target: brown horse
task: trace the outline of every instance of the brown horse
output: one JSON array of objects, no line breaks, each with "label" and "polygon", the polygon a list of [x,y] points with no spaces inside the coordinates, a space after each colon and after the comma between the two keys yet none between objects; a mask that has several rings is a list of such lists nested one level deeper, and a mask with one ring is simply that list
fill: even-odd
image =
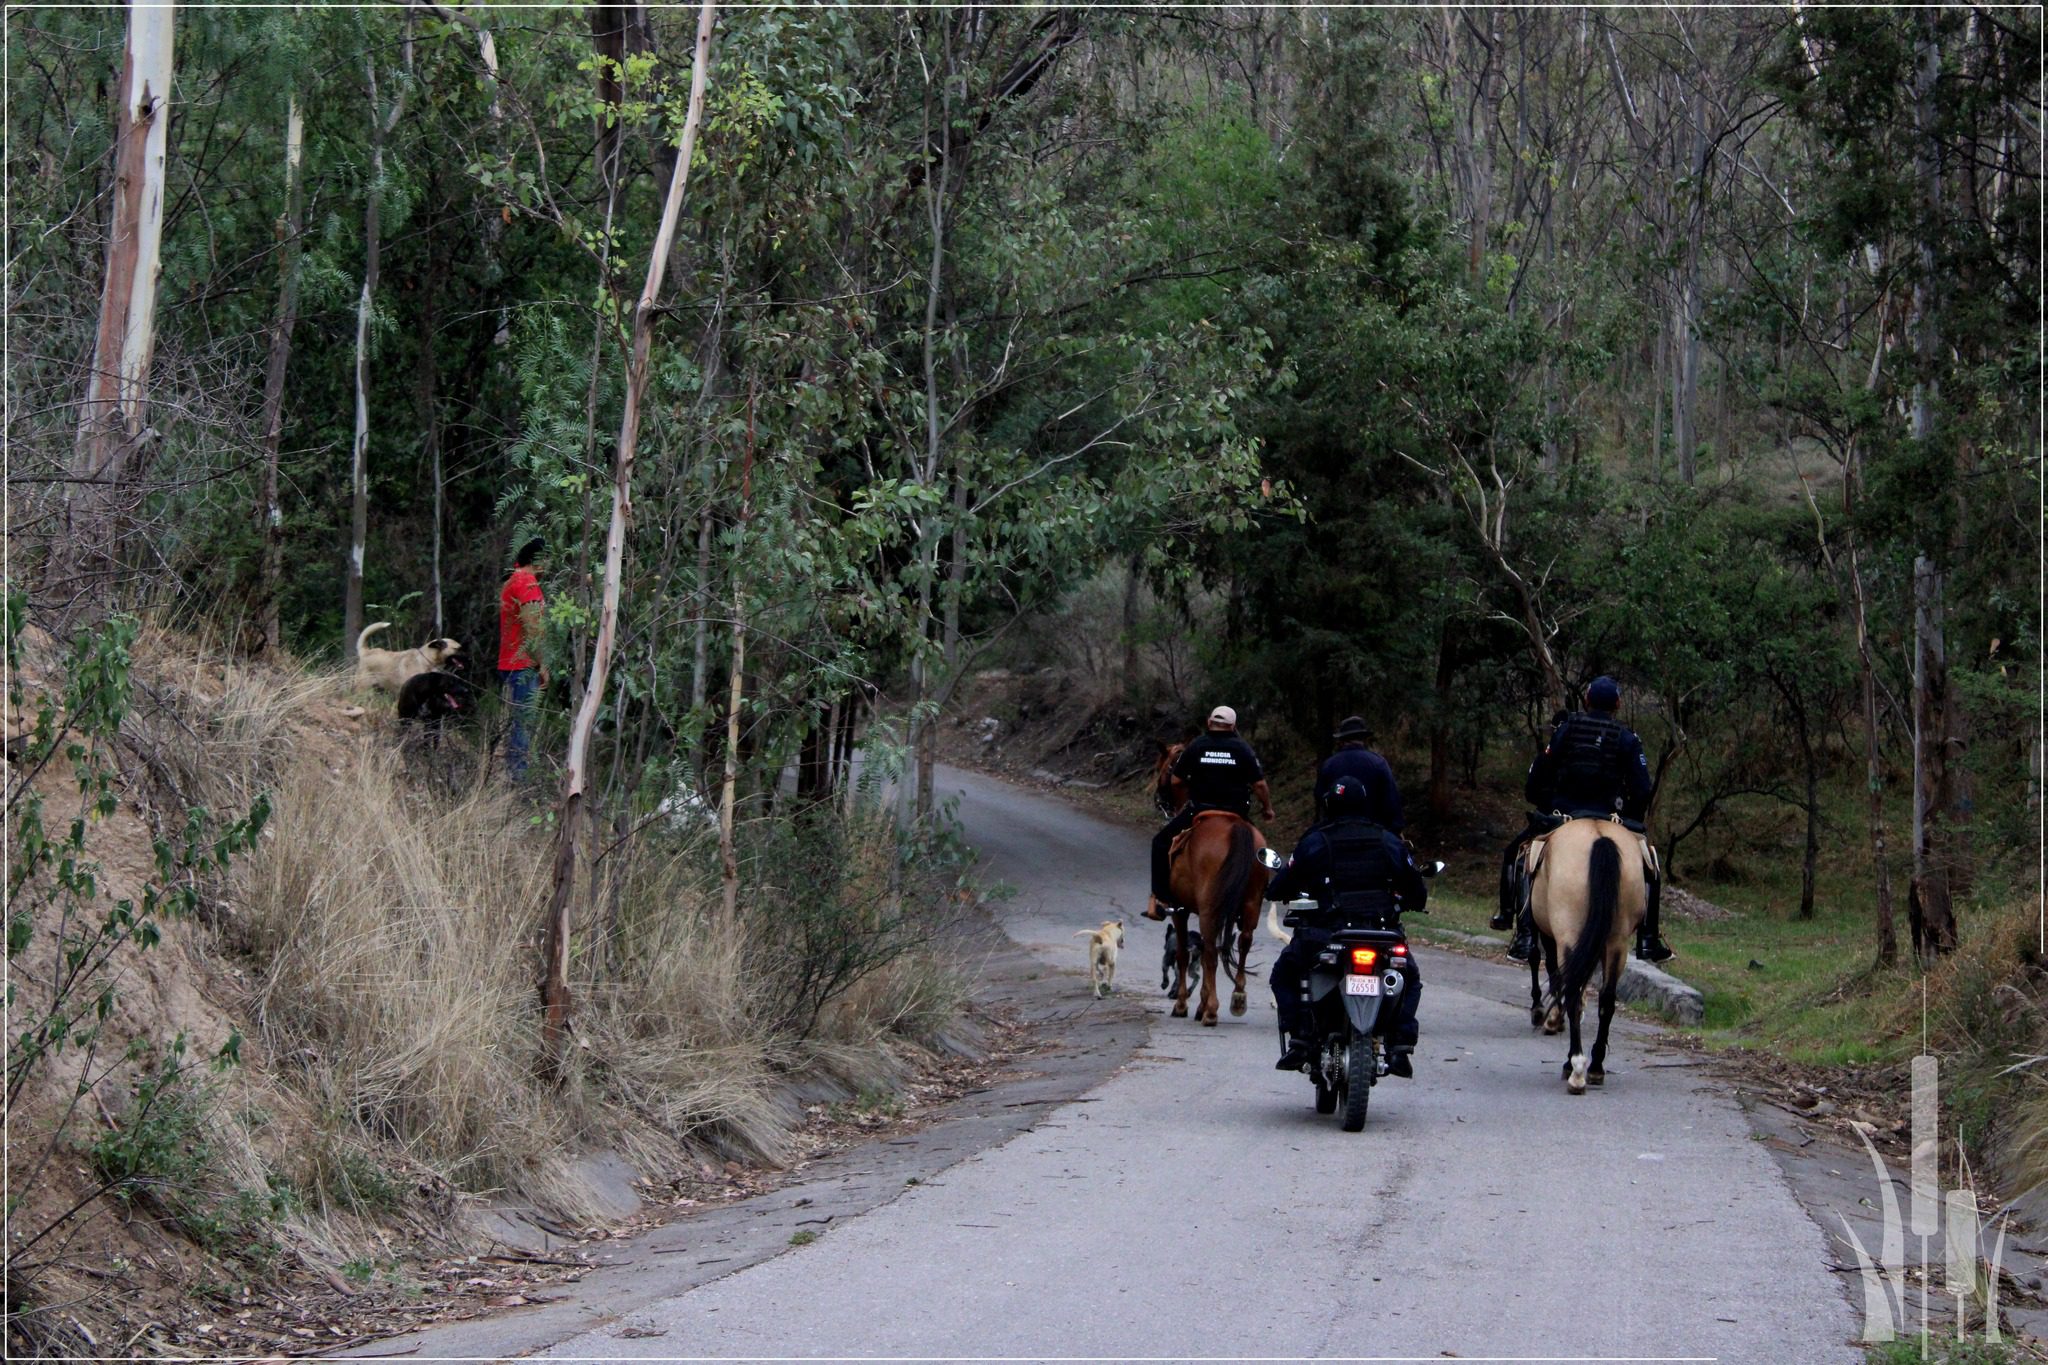
[{"label": "brown horse", "polygon": [[[1247,819],[1227,811],[1203,811],[1179,843],[1171,867],[1170,885],[1176,907],[1192,907],[1199,917],[1202,975],[1196,1018],[1207,1027],[1219,1022],[1216,983],[1219,961],[1232,972],[1232,1015],[1245,1014],[1247,959],[1268,874],[1256,857],[1265,840]],[[1175,908],[1178,980],[1172,1017],[1187,1017],[1188,969],[1187,909]],[[1235,965],[1229,962],[1232,937],[1236,943]]]},{"label": "brown horse", "polygon": [[[1611,820],[1580,818],[1569,821],[1533,846],[1528,855],[1532,876],[1532,910],[1554,995],[1543,1026],[1546,1033],[1556,1033],[1569,1020],[1569,1053],[1562,1072],[1570,1094],[1604,1082],[1604,1058],[1619,983],[1637,927],[1646,909],[1646,889],[1640,839],[1631,831]],[[1597,1032],[1590,1058],[1582,1050],[1581,1029],[1583,994],[1596,968],[1602,971]]]}]

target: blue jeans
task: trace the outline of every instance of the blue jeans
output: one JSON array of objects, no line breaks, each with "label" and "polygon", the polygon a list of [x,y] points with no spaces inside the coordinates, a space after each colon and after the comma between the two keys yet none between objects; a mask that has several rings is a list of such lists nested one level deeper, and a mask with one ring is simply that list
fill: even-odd
[{"label": "blue jeans", "polygon": [[533,667],[515,670],[498,670],[500,682],[507,689],[510,708],[510,725],[505,752],[508,773],[516,780],[523,778],[529,762],[530,737],[528,727],[533,706],[539,690],[537,672]]}]

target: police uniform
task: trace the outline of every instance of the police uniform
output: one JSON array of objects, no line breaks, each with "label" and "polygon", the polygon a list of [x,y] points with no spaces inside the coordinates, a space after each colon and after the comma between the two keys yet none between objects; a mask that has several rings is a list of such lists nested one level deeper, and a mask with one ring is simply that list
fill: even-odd
[{"label": "police uniform", "polygon": [[1256,785],[1265,778],[1254,749],[1234,733],[1210,731],[1187,743],[1170,770],[1170,776],[1186,781],[1190,795],[1187,804],[1166,823],[1153,839],[1151,864],[1153,893],[1163,905],[1170,902],[1169,861],[1172,839],[1191,826],[1197,813],[1218,808],[1248,817]]},{"label": "police uniform", "polygon": [[1339,778],[1351,777],[1360,782],[1366,794],[1365,813],[1384,829],[1398,833],[1406,826],[1402,801],[1392,769],[1385,758],[1357,741],[1341,747],[1320,765],[1315,788],[1315,800],[1319,818],[1327,818],[1326,804],[1331,790]]},{"label": "police uniform", "polygon": [[[1640,834],[1653,787],[1640,737],[1614,717],[1611,707],[1619,702],[1619,688],[1604,676],[1589,687],[1588,697],[1596,709],[1570,713],[1555,727],[1549,742],[1532,762],[1525,783],[1525,797],[1532,810],[1525,827],[1504,853],[1496,928],[1514,917],[1514,901],[1520,898],[1518,860],[1527,841],[1556,827],[1560,817],[1621,818],[1625,825]],[[1653,876],[1648,887],[1648,907],[1638,935],[1638,954],[1656,962],[1672,956],[1657,934],[1661,884]],[[1533,951],[1533,927],[1524,906],[1512,955],[1521,957],[1525,949]]]},{"label": "police uniform", "polygon": [[[1299,1038],[1308,1028],[1306,1005],[1300,997],[1309,969],[1339,927],[1350,921],[1389,917],[1401,910],[1422,910],[1427,900],[1427,885],[1402,839],[1362,814],[1343,813],[1304,836],[1286,867],[1266,888],[1266,899],[1287,900],[1306,896],[1318,902],[1315,915],[1307,915],[1269,971],[1282,1033]],[[1400,1022],[1392,1044],[1411,1049],[1417,1038],[1417,1011],[1421,989],[1420,976],[1411,966],[1410,986],[1400,1001]]]}]

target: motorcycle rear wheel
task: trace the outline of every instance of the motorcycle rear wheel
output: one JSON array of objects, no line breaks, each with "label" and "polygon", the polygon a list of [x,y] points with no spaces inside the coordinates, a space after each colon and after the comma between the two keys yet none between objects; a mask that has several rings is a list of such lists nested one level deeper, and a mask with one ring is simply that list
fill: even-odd
[{"label": "motorcycle rear wheel", "polygon": [[1370,1039],[1354,1033],[1346,1049],[1341,1126],[1344,1132],[1361,1132],[1366,1120],[1370,1091],[1375,1079],[1375,1060]]}]

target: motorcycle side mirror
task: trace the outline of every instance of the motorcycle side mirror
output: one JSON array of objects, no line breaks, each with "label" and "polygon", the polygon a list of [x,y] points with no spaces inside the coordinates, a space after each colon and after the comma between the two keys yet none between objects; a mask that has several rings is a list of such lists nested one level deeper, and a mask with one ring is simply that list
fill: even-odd
[{"label": "motorcycle side mirror", "polygon": [[1260,848],[1257,854],[1258,861],[1269,871],[1278,872],[1286,867],[1286,860],[1274,849],[1269,846]]}]

